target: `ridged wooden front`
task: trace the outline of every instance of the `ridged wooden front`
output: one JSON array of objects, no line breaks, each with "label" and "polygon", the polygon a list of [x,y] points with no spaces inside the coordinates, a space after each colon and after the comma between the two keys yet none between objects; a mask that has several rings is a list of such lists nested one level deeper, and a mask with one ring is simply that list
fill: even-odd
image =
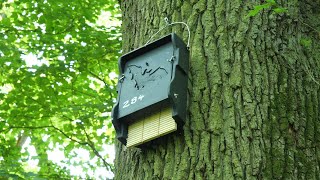
[{"label": "ridged wooden front", "polygon": [[168,108],[161,109],[161,110],[152,114],[146,115],[144,119],[139,120],[130,125],[129,124],[128,130],[127,147],[129,147],[136,146],[141,144],[152,140],[177,130],[177,125],[175,121],[172,117],[172,109],[168,107]]}]

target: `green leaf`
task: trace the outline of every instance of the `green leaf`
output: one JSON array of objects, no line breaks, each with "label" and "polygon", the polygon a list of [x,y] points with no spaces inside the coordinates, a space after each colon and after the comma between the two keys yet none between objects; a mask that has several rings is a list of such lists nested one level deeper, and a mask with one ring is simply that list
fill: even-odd
[{"label": "green leaf", "polygon": [[310,47],[312,43],[312,39],[301,38],[300,43],[302,45],[305,47]]},{"label": "green leaf", "polygon": [[271,7],[276,5],[276,2],[273,0],[267,0],[266,3],[260,5],[254,6],[254,9],[249,11],[248,15],[246,16],[247,18],[250,17],[256,16],[258,13],[265,9],[267,9]]},{"label": "green leaf", "polygon": [[279,8],[281,7],[273,9],[274,12],[278,14],[281,13],[285,13],[289,11],[285,8]]}]

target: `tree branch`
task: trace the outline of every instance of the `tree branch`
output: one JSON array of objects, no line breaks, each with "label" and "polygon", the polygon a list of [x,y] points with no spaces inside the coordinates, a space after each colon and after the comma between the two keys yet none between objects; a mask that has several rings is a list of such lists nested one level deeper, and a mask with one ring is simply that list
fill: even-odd
[{"label": "tree branch", "polygon": [[94,143],[91,141],[89,136],[84,126],[82,126],[82,128],[85,134],[87,141],[88,142],[83,142],[73,138],[68,135],[60,129],[54,126],[51,120],[50,121],[51,125],[47,126],[10,126],[6,129],[0,132],[4,132],[7,131],[11,129],[39,129],[48,128],[52,128],[59,132],[60,133],[68,139],[81,145],[88,145],[97,157],[102,160],[103,163],[105,167],[109,170],[113,171],[113,167],[106,161],[95,147]]},{"label": "tree branch", "polygon": [[[110,90],[111,90],[109,86],[105,81],[105,80],[101,78],[97,75],[90,71],[89,72],[91,75],[99,80],[104,83],[105,87],[106,87]],[[113,98],[113,96],[111,92],[112,91],[109,91],[110,97]]]},{"label": "tree branch", "polygon": [[82,142],[73,138],[69,136],[64,132],[60,129],[54,126],[51,120],[50,119],[51,125],[51,127],[54,128],[54,129],[62,134],[68,139],[77,143],[81,145],[86,145],[89,143],[85,142]]},{"label": "tree branch", "polygon": [[52,122],[50,123],[53,125],[49,126],[10,126],[6,129],[0,132],[4,132],[7,131],[11,129],[38,129],[48,128],[52,128],[64,135],[64,136],[70,140],[75,142],[81,145],[85,145],[89,144],[86,142],[82,142],[73,138],[69,136],[64,132],[60,129],[54,126]]},{"label": "tree branch", "polygon": [[93,142],[91,141],[89,136],[85,129],[86,128],[82,126],[83,129],[85,133],[88,143],[89,147],[93,150],[94,154],[102,160],[105,167],[110,170],[113,171],[113,167],[107,162],[106,161],[100,154],[96,149]]}]

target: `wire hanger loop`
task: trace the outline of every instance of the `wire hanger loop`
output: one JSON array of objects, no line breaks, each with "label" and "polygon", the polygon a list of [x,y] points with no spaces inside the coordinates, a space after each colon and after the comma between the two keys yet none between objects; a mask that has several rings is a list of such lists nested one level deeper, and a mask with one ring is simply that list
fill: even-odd
[{"label": "wire hanger loop", "polygon": [[158,30],[156,33],[154,33],[146,43],[145,46],[150,43],[151,40],[160,32],[167,27],[179,24],[181,24],[187,27],[188,35],[187,47],[189,50],[190,44],[190,33],[191,35],[189,27],[185,22],[173,22],[169,23],[169,19],[166,17],[165,16],[164,20],[166,23],[166,25]]}]

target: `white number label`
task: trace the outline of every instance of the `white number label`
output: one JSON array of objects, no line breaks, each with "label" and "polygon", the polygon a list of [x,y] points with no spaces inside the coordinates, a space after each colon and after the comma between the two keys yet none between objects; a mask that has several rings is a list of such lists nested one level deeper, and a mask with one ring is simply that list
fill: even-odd
[{"label": "white number label", "polygon": [[132,100],[127,100],[123,103],[123,107],[121,108],[125,108],[129,107],[129,106],[134,104],[138,102],[138,101],[142,101],[144,97],[144,95],[139,95],[138,97],[136,96],[131,99]]},{"label": "white number label", "polygon": [[139,95],[138,99],[139,99],[141,102],[144,97],[144,95]]},{"label": "white number label", "polygon": [[129,107],[127,106],[131,106],[130,105],[128,100],[123,103],[123,105],[124,103],[123,108]]},{"label": "white number label", "polygon": [[131,99],[131,104],[135,104],[137,101],[137,97],[135,97]]}]

